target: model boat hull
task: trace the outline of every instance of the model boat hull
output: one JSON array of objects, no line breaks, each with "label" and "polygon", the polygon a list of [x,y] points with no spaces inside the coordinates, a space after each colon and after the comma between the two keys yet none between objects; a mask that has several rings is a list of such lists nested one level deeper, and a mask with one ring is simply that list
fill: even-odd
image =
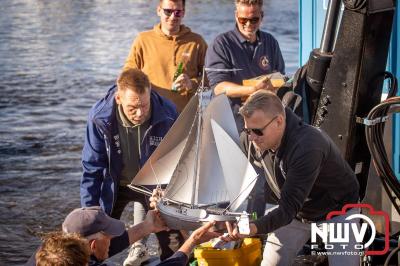
[{"label": "model boat hull", "polygon": [[211,211],[206,208],[190,208],[180,205],[175,204],[171,204],[166,201],[161,200],[157,205],[157,209],[158,209],[160,213],[162,218],[170,229],[174,229],[191,231],[195,230],[200,227],[205,223],[209,221],[216,221],[215,230],[221,230],[225,229],[225,223],[223,222],[229,221],[231,222],[236,221],[237,213],[235,216],[231,215],[211,213]]}]

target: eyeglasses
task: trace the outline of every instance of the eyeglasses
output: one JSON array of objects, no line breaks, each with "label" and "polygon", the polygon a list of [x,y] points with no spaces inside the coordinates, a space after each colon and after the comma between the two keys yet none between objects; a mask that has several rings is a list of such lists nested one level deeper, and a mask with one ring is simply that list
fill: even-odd
[{"label": "eyeglasses", "polygon": [[263,132],[265,129],[266,128],[279,116],[275,116],[275,117],[270,120],[272,121],[269,121],[266,125],[261,128],[243,128],[243,131],[248,135],[252,134],[251,133],[252,131],[255,135],[259,136],[263,136],[264,135]]},{"label": "eyeglasses", "polygon": [[245,25],[248,23],[246,22],[250,22],[250,24],[254,24],[253,25],[258,23],[259,22],[261,18],[259,17],[248,18],[238,17],[238,20],[240,24]]},{"label": "eyeglasses", "polygon": [[172,15],[173,13],[175,17],[181,17],[183,15],[184,11],[185,10],[175,9],[167,9],[161,8],[163,11],[164,15],[166,15],[168,17]]}]

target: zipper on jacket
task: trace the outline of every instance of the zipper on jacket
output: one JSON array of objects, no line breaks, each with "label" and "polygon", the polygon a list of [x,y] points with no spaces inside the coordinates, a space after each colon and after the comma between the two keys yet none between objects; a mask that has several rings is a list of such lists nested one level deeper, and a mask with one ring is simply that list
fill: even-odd
[{"label": "zipper on jacket", "polygon": [[138,127],[138,138],[137,143],[138,143],[139,159],[139,164],[140,166],[141,154],[141,145],[140,130],[140,124]]},{"label": "zipper on jacket", "polygon": [[149,125],[149,126],[145,132],[141,141],[140,140],[140,145],[138,146],[141,146],[143,144],[144,140],[147,136],[147,135],[153,127],[153,125]]},{"label": "zipper on jacket", "polygon": [[174,121],[174,119],[172,119],[172,118],[168,116],[167,118],[159,121],[156,121],[158,122],[152,125],[149,125],[149,126],[145,132],[143,136],[142,141],[139,143],[142,145],[144,140],[147,136],[147,135],[153,127],[162,122],[168,120]]},{"label": "zipper on jacket", "polygon": [[[103,134],[105,142],[106,149],[108,160],[108,171],[111,179],[113,179],[112,175],[111,174],[111,157],[110,150],[111,144],[107,145],[108,144],[107,142],[108,138],[107,138],[106,134]],[[116,193],[115,190],[113,194],[112,192],[112,202],[110,214],[110,216],[112,212],[114,207],[114,199],[115,201],[114,194]],[[115,182],[113,182],[114,186],[114,191],[115,189]]]}]

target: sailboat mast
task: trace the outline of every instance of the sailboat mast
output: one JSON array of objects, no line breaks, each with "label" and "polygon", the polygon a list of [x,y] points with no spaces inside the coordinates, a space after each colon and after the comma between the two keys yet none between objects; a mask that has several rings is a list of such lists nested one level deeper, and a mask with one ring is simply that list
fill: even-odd
[{"label": "sailboat mast", "polygon": [[198,194],[199,176],[199,172],[200,158],[199,154],[201,138],[202,116],[203,93],[204,89],[205,71],[205,67],[203,67],[201,84],[198,89],[199,98],[199,102],[197,112],[199,121],[198,122],[197,134],[196,141],[196,151],[195,160],[194,175],[195,177],[192,190],[192,195],[191,204],[192,208],[195,207],[195,203],[199,202],[198,201]]},{"label": "sailboat mast", "polygon": [[193,209],[198,201],[198,194],[199,174],[199,170],[200,158],[199,154],[201,138],[202,108],[202,90],[200,90],[199,93],[199,103],[197,111],[198,112],[198,116],[199,122],[198,120],[197,130],[195,154],[194,179],[192,191],[192,194],[191,205]]}]

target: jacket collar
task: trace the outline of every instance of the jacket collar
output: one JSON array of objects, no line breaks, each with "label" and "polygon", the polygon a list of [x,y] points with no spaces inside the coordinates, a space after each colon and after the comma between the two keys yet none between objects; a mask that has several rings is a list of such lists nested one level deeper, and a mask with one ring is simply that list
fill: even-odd
[{"label": "jacket collar", "polygon": [[151,99],[150,97],[151,105],[151,116],[149,121],[150,125],[151,126],[159,123],[166,119],[167,115],[168,116],[164,108],[165,103],[159,94],[153,90],[151,92]]},{"label": "jacket collar", "polygon": [[122,125],[124,127],[130,127],[128,128],[134,127],[139,125],[134,125],[126,116],[123,110],[123,109],[122,105],[117,105],[117,119],[118,123]]},{"label": "jacket collar", "polygon": [[[239,42],[243,44],[244,43],[248,42],[248,40],[244,38],[242,34],[240,32],[237,25],[235,24],[234,30],[233,31],[234,35],[238,38]],[[260,40],[260,30],[257,30],[256,36],[257,35],[256,41],[259,45],[261,43]]]},{"label": "jacket collar", "polygon": [[286,125],[283,137],[282,138],[281,143],[277,151],[276,152],[278,157],[282,157],[282,155],[284,152],[288,144],[290,137],[298,131],[298,128],[303,125],[303,123],[300,118],[293,113],[289,108],[285,108],[286,116]]},{"label": "jacket collar", "polygon": [[111,122],[116,116],[116,107],[117,105],[115,99],[115,93],[117,89],[116,85],[113,85],[108,91],[106,95],[100,100],[96,103],[93,118],[94,121],[98,121],[100,124],[97,125],[101,126],[105,127],[103,129],[111,127]]},{"label": "jacket collar", "polygon": [[[99,101],[96,112],[93,116],[94,120],[98,121],[107,128],[111,127],[112,121],[116,121],[116,117],[117,105],[115,99],[115,93],[117,89],[116,84],[109,89],[109,90],[104,98]],[[161,122],[166,119],[167,115],[164,107],[165,103],[159,94],[152,90],[150,95],[151,109],[151,116],[149,120],[150,127],[151,126]]]}]

